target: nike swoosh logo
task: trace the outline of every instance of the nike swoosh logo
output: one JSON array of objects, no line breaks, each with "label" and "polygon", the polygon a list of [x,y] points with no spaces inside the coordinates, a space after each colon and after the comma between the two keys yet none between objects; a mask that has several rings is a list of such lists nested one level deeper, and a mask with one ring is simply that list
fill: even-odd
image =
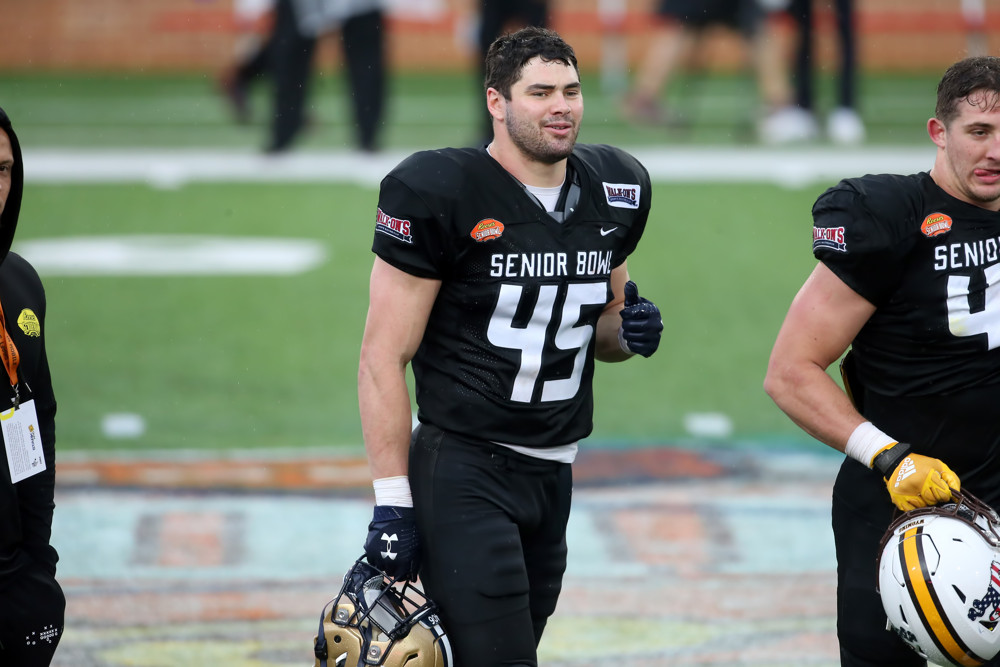
[{"label": "nike swoosh logo", "polygon": [[606,236],[611,233],[615,231],[618,227],[617,226],[609,229],[605,229],[602,227],[600,231],[600,232],[602,236]]}]

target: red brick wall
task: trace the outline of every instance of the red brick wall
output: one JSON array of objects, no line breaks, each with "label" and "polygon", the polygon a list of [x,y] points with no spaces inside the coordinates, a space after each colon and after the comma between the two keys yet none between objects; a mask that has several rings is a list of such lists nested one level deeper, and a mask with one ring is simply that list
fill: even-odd
[{"label": "red brick wall", "polygon": [[[42,69],[123,70],[217,70],[233,56],[237,34],[229,0],[0,0],[0,20],[5,31],[0,52],[0,70]],[[872,69],[939,69],[966,54],[965,28],[959,10],[959,0],[857,0],[861,64]],[[390,21],[390,54],[394,67],[401,70],[417,68],[468,68],[471,55],[458,38],[468,14],[469,0],[449,0],[455,9],[431,21],[397,20]],[[599,60],[602,27],[595,12],[597,0],[552,0],[555,27],[576,47],[583,65],[595,65]],[[623,28],[628,38],[629,59],[633,62],[641,56],[649,34],[651,0],[627,0],[628,11]],[[832,18],[820,11],[818,49],[822,62],[831,62],[837,51],[831,34]],[[732,37],[721,35],[717,42],[712,63],[719,67],[731,67],[740,53]],[[987,0],[987,29],[998,37],[990,39],[991,52],[1000,52],[1000,0]],[[329,43],[320,51],[324,63],[336,63],[336,50]]]}]

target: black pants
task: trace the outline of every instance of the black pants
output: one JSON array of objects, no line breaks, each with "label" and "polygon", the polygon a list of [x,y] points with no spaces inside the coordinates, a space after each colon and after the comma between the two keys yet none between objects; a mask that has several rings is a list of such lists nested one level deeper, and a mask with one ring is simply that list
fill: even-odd
[{"label": "black pants", "polygon": [[548,619],[555,610],[566,565],[566,529],[571,503],[572,475],[570,465],[531,458],[490,443],[464,441],[424,424],[415,431],[411,444],[409,474],[423,550],[420,577],[428,597],[439,605],[441,618],[455,654],[456,667],[536,667],[536,648]]},{"label": "black pants", "polygon": [[0,589],[0,665],[23,667],[48,667],[63,633],[65,608],[66,602],[62,589],[46,568],[40,564],[30,564],[3,583]]},{"label": "black pants", "polygon": [[[317,38],[302,34],[296,19],[292,0],[277,0],[273,34],[267,49],[270,58],[274,90],[274,104],[269,151],[282,151],[289,148],[305,124],[305,108],[309,93]],[[376,10],[348,18],[341,27],[341,36],[349,86],[357,148],[368,151],[375,150],[383,115],[386,83],[383,16],[381,11]]]},{"label": "black pants", "polygon": [[[834,488],[832,519],[838,565],[837,614],[837,627],[842,667],[923,667],[927,663],[893,632],[885,629],[886,618],[877,588],[879,543],[892,519],[894,509],[885,490],[875,487],[882,484],[876,475],[859,463],[846,460]],[[854,501],[862,497],[884,494],[885,498],[855,506]]]},{"label": "black pants", "polygon": [[[790,11],[799,29],[799,41],[795,59],[793,78],[795,86],[796,105],[811,110],[814,103],[813,66],[814,31],[813,26],[813,0],[791,0]],[[856,43],[853,8],[853,0],[834,0],[837,36],[839,47],[838,84],[836,101],[838,106],[852,108],[856,106]]]},{"label": "black pants", "polygon": [[377,141],[384,113],[386,89],[386,70],[384,48],[384,24],[382,11],[373,11],[351,17],[344,23],[341,33],[344,55],[351,95],[351,102],[356,131],[357,148],[367,151],[378,149]]}]

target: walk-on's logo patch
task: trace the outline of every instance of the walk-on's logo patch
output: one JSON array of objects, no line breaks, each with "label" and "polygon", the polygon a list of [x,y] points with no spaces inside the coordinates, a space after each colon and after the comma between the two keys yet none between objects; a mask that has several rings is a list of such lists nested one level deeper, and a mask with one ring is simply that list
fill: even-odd
[{"label": "walk-on's logo patch", "polygon": [[819,227],[813,226],[813,250],[820,248],[824,248],[842,252],[847,252],[845,229],[843,226],[835,227]]},{"label": "walk-on's logo patch", "polygon": [[478,222],[469,235],[477,242],[483,242],[497,239],[503,234],[504,228],[503,223],[495,219],[485,219]]},{"label": "walk-on's logo patch", "polygon": [[395,218],[385,213],[378,207],[376,219],[376,232],[380,232],[407,243],[413,243],[411,232],[411,222],[408,220]]},{"label": "walk-on's logo patch", "polygon": [[605,195],[608,205],[615,207],[633,209],[637,209],[639,204],[641,189],[638,184],[623,184],[602,182]]},{"label": "walk-on's logo patch", "polygon": [[953,223],[952,218],[945,214],[936,212],[929,215],[925,218],[921,225],[921,232],[926,236],[930,238],[944,234],[950,231]]},{"label": "walk-on's logo patch", "polygon": [[35,314],[31,309],[25,308],[20,313],[17,320],[18,325],[24,333],[30,337],[39,337],[41,332],[40,322]]}]

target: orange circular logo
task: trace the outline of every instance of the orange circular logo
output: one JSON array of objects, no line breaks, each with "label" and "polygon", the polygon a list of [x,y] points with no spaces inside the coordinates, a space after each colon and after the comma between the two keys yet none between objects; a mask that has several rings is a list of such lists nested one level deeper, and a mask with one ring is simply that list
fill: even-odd
[{"label": "orange circular logo", "polygon": [[504,228],[503,222],[493,219],[484,219],[477,224],[471,232],[471,236],[475,241],[480,242],[494,240],[502,235]]},{"label": "orange circular logo", "polygon": [[930,238],[946,233],[950,231],[953,223],[950,217],[942,213],[932,213],[925,218],[921,225],[921,230],[924,235]]}]

